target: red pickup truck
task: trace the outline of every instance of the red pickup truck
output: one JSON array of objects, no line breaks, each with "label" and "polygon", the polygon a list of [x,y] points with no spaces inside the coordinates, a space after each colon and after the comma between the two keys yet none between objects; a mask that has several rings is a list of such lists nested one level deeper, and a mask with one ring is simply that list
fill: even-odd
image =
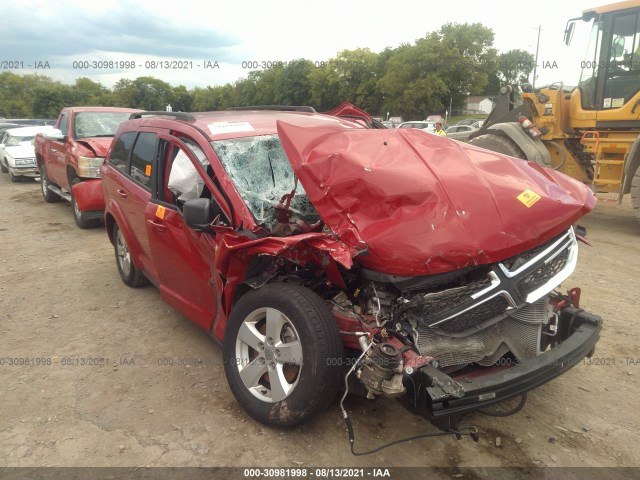
[{"label": "red pickup truck", "polygon": [[101,224],[105,206],[100,177],[100,171],[107,150],[121,122],[128,119],[131,114],[140,110],[135,109],[108,107],[71,107],[62,109],[55,128],[44,134],[37,135],[35,141],[36,163],[41,175],[41,187],[44,200],[48,203],[58,202],[62,199],[72,202],[75,221],[80,228],[87,228]]}]

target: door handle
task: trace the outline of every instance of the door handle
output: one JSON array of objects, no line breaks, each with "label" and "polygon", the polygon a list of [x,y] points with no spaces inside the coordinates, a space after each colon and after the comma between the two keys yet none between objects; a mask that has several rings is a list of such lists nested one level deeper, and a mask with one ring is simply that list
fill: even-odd
[{"label": "door handle", "polygon": [[634,114],[636,109],[640,104],[640,99],[638,99],[635,103],[631,111],[632,114]]},{"label": "door handle", "polygon": [[157,223],[156,221],[152,220],[147,220],[147,223],[153,227],[153,228],[159,232],[166,232],[167,228],[167,226],[161,223]]},{"label": "door handle", "polygon": [[124,198],[127,198],[128,196],[127,192],[121,189],[117,189],[119,190],[116,190],[119,195]]}]

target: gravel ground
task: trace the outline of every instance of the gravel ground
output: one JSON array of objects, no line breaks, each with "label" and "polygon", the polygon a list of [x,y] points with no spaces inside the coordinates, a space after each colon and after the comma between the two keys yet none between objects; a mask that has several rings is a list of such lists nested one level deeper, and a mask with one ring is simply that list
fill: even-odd
[{"label": "gravel ground", "polygon": [[[578,269],[562,287],[581,286],[583,308],[603,316],[605,323],[594,361],[582,363],[563,376],[530,393],[525,409],[513,416],[499,419],[473,413],[464,422],[480,428],[480,443],[446,437],[414,441],[367,457],[352,457],[336,403],[308,424],[284,432],[256,423],[237,406],[227,386],[221,363],[221,349],[201,330],[163,303],[153,286],[135,290],[123,285],[118,275],[111,245],[103,228],[85,231],[76,228],[69,203],[44,204],[36,182],[10,183],[7,175],[0,175],[0,358],[31,358],[28,366],[0,365],[0,466],[295,466],[432,467],[640,466],[640,415],[638,411],[640,364],[638,312],[640,308],[640,225],[627,202],[619,207],[610,196],[602,198],[596,210],[580,222],[587,227],[593,247],[581,246]],[[354,397],[346,402],[356,429],[356,447],[361,450],[398,438],[436,430],[429,422],[406,411],[395,400],[370,401]],[[179,359],[198,359],[202,362],[178,366]]]}]

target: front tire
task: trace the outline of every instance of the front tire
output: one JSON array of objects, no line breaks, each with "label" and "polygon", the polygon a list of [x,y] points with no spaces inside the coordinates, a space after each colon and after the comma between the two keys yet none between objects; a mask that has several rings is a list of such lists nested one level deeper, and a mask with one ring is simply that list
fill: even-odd
[{"label": "front tire", "polygon": [[229,318],[223,344],[224,367],[228,383],[237,401],[250,416],[267,425],[278,427],[291,427],[302,423],[326,408],[336,395],[340,379],[343,348],[337,324],[327,304],[309,289],[293,284],[268,284],[243,296],[234,307]]},{"label": "front tire", "polygon": [[[8,173],[9,171],[6,165],[1,162],[0,160],[0,169],[2,173]],[[6,163],[6,160],[5,161]]]},{"label": "front tire", "polygon": [[9,170],[10,181],[13,183],[18,183],[22,181],[22,177],[21,176],[17,176],[12,173]]},{"label": "front tire", "polygon": [[118,270],[122,280],[126,284],[131,287],[136,288],[146,285],[148,281],[142,272],[136,268],[133,262],[129,248],[123,233],[116,222],[113,228],[114,249]]},{"label": "front tire", "polygon": [[[91,216],[89,212],[83,212],[77,204],[72,189],[70,192],[71,198],[72,208],[75,221],[79,228],[84,229],[92,228],[101,225],[101,220]],[[72,182],[71,186],[80,182],[77,179]]]}]

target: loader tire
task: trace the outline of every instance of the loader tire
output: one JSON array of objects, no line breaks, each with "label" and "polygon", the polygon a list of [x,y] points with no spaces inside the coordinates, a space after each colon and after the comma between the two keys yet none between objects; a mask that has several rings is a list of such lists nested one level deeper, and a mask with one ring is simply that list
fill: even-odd
[{"label": "loader tire", "polygon": [[526,160],[526,157],[524,153],[513,140],[501,135],[488,133],[490,134],[484,134],[469,140],[469,144],[513,157]]},{"label": "loader tire", "polygon": [[639,220],[640,218],[640,168],[638,168],[635,173],[634,177],[633,177],[630,191],[631,197],[631,203],[635,213]]}]

